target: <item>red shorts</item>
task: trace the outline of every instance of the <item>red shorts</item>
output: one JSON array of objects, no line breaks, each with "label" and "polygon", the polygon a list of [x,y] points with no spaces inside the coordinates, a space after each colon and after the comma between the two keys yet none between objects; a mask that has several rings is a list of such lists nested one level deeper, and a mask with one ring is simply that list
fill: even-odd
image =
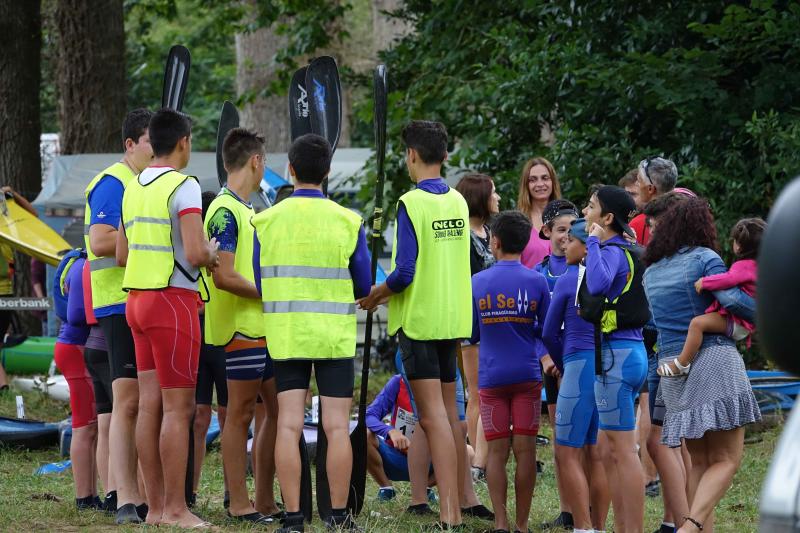
[{"label": "red shorts", "polygon": [[526,382],[504,386],[479,389],[480,401],[480,409],[486,441],[504,438],[509,438],[512,434],[530,436],[538,435],[541,407],[542,382]]},{"label": "red shorts", "polygon": [[130,291],[127,301],[126,310],[127,321],[131,329],[135,347],[137,372],[156,370],[161,388],[192,388],[196,386],[201,337],[196,292],[185,289],[170,287],[162,290]]},{"label": "red shorts", "polygon": [[85,365],[82,346],[78,345],[56,342],[54,352],[54,360],[60,372],[66,379],[69,387],[70,403],[72,414],[72,428],[77,429],[96,422],[97,418],[93,385],[91,377]]}]

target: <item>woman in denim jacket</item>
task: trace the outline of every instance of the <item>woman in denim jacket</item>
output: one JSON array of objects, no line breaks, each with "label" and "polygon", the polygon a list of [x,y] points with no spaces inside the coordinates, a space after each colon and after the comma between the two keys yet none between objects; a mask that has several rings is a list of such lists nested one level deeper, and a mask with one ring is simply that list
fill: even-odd
[{"label": "woman in denim jacket", "polygon": [[[712,511],[729,487],[742,458],[745,425],[759,420],[761,416],[740,355],[731,339],[723,335],[706,335],[693,367],[686,377],[660,381],[659,393],[666,407],[661,441],[671,447],[677,447],[685,440],[692,462],[688,486],[690,513],[678,531],[685,533],[711,529]],[[703,313],[712,300],[711,293],[696,294],[694,282],[701,277],[726,272],[725,264],[716,252],[716,232],[713,219],[705,200],[693,198],[680,203],[659,217],[657,228],[643,258],[649,266],[644,275],[645,287],[659,337],[658,343],[660,364],[671,360],[681,351],[691,319]],[[743,300],[731,290],[714,292],[714,297],[729,309],[753,309],[753,302]]]}]

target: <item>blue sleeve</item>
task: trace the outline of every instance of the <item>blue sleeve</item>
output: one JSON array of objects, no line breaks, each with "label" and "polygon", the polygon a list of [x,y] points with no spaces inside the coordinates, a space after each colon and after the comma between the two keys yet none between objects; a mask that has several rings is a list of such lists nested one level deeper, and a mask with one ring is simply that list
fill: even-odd
[{"label": "blue sleeve", "polygon": [[90,194],[88,200],[91,211],[90,225],[97,224],[103,224],[111,226],[116,229],[119,225],[121,214],[122,199],[124,192],[124,188],[121,182],[117,179],[107,174],[99,181]]},{"label": "blue sleeve", "polygon": [[535,332],[536,332],[536,336],[541,338],[543,326],[551,303],[551,296],[549,290],[549,286],[543,276],[539,275],[537,281],[540,298],[537,307],[537,320]]},{"label": "blue sleeve", "polygon": [[610,290],[619,267],[618,261],[620,254],[612,253],[610,250],[605,254],[601,248],[599,239],[594,236],[590,236],[587,240],[586,270],[587,288],[590,294],[594,295],[607,294]]},{"label": "blue sleeve", "polygon": [[69,289],[68,295],[67,312],[67,323],[73,326],[82,327],[86,327],[86,318],[84,304],[84,296],[82,274],[84,260],[80,259],[73,264],[68,274],[66,281],[67,288]]},{"label": "blue sleeve", "polygon": [[254,233],[253,238],[253,269],[255,285],[260,295],[262,290],[261,284],[260,263],[260,243],[256,233]]},{"label": "blue sleeve", "polygon": [[396,375],[391,378],[369,406],[366,411],[366,426],[372,433],[386,439],[390,430],[395,429],[391,426],[386,424],[382,421],[383,417],[392,412],[400,389],[400,376]]},{"label": "blue sleeve", "polygon": [[413,225],[408,215],[404,205],[401,201],[398,207],[397,220],[395,269],[387,278],[386,283],[389,288],[396,293],[402,292],[413,280],[415,272],[416,262],[418,255],[418,244]]},{"label": "blue sleeve", "polygon": [[372,286],[371,259],[367,244],[364,226],[362,225],[359,231],[356,247],[349,261],[349,270],[353,281],[354,291],[354,296],[356,299],[364,297],[368,295]]},{"label": "blue sleeve", "polygon": [[238,227],[235,217],[231,211],[224,207],[220,207],[212,214],[208,224],[208,239],[215,238],[219,244],[219,252],[226,252],[235,253],[238,242]]},{"label": "blue sleeve", "polygon": [[560,369],[563,365],[562,361],[563,355],[562,323],[564,323],[567,300],[569,296],[569,291],[565,290],[566,284],[559,279],[556,283],[551,303],[548,310],[544,323],[542,334],[542,339],[549,352],[551,357]]}]

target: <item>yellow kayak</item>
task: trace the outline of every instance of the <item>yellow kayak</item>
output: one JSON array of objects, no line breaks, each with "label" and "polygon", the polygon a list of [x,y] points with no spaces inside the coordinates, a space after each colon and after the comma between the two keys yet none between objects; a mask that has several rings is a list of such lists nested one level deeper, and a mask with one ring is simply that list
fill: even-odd
[{"label": "yellow kayak", "polygon": [[8,244],[12,248],[54,266],[58,265],[62,256],[71,249],[70,245],[57,233],[45,223],[18,205],[13,199],[5,198],[4,194],[0,194],[0,243]]}]

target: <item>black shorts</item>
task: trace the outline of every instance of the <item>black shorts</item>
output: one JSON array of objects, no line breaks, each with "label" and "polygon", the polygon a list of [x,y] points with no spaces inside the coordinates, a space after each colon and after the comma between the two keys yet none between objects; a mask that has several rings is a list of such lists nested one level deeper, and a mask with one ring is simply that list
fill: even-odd
[{"label": "black shorts", "polygon": [[[223,347],[211,345],[201,342],[196,389],[196,404],[205,405],[212,405],[213,389],[216,388],[218,406],[227,407],[226,355]],[[202,339],[204,339],[204,322],[201,315],[200,323]]]},{"label": "black shorts", "polygon": [[115,314],[97,319],[102,329],[107,343],[112,382],[117,379],[122,378],[137,379],[135,349],[132,334],[125,315]]},{"label": "black shorts", "polygon": [[87,369],[92,379],[93,384],[96,408],[97,414],[108,414],[112,412],[112,399],[111,374],[108,353],[105,351],[92,348],[84,348],[84,358]]},{"label": "black shorts", "polygon": [[[2,345],[5,335],[8,331],[10,324],[11,326],[14,311],[4,310],[6,311],[0,311],[0,345]],[[7,297],[3,295],[2,297]],[[13,295],[6,295],[11,296]]]},{"label": "black shorts", "polygon": [[345,359],[305,360],[273,360],[277,392],[279,393],[290,390],[309,388],[312,365],[314,369],[317,386],[321,396],[340,398],[352,398],[354,385],[354,359],[349,358]]},{"label": "black shorts", "polygon": [[546,401],[547,405],[556,405],[556,401],[558,397],[559,390],[558,379],[542,372],[543,380],[544,387],[546,392]]},{"label": "black shorts", "polygon": [[460,341],[456,339],[419,341],[408,338],[400,329],[397,335],[406,376],[408,380],[425,379],[437,379],[444,383],[451,383],[456,381],[457,362],[457,351]]}]

